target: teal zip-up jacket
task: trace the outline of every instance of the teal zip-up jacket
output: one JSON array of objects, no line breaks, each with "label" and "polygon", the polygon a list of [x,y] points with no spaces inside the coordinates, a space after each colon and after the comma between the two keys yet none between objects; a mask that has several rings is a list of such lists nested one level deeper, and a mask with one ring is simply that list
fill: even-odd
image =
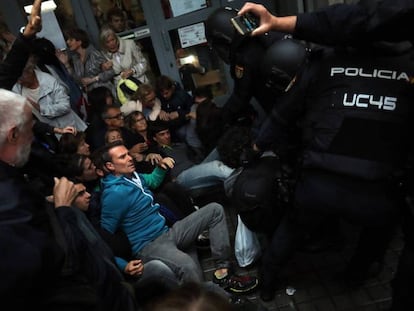
[{"label": "teal zip-up jacket", "polygon": [[[154,202],[153,195],[149,188],[153,189],[158,187],[165,177],[166,171],[158,167],[150,174],[137,174],[135,171],[131,179],[124,176],[115,176],[111,174],[104,177],[102,181],[103,188],[102,201],[101,226],[108,231],[113,233],[120,228],[127,236],[130,242],[133,256],[137,256],[138,252],[149,243],[154,240],[162,234],[168,231],[165,219],[159,212],[159,204]],[[118,257],[116,259],[118,266],[123,272],[127,264],[125,260]]]}]

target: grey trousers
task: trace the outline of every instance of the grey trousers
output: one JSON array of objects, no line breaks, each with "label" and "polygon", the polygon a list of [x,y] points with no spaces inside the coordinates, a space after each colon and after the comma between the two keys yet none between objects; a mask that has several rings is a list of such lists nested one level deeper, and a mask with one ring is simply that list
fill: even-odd
[{"label": "grey trousers", "polygon": [[208,229],[209,231],[210,245],[212,257],[216,262],[217,268],[222,268],[229,267],[229,261],[231,252],[229,236],[224,209],[219,203],[210,203],[203,207],[174,224],[171,229],[147,245],[137,254],[137,258],[140,258],[146,262],[150,260],[157,259],[165,263],[176,275],[180,282],[194,281],[199,282],[203,282],[203,273],[199,265],[186,251],[192,248],[199,234]]}]

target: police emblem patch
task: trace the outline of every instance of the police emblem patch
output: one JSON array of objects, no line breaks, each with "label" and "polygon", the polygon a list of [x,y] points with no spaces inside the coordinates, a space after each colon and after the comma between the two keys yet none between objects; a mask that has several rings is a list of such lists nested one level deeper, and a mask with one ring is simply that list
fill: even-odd
[{"label": "police emblem patch", "polygon": [[236,65],[234,69],[234,73],[237,78],[240,79],[243,77],[244,71],[244,67],[237,65]]}]

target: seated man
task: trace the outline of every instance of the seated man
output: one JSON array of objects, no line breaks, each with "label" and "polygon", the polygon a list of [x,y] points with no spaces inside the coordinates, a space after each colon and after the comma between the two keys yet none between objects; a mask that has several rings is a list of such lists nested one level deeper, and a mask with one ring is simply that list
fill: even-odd
[{"label": "seated man", "polygon": [[168,122],[174,141],[186,141],[185,125],[189,122],[186,116],[190,111],[192,104],[192,98],[181,86],[181,85],[167,76],[161,74],[156,81],[156,88],[161,104],[161,110],[159,114],[159,119]]},{"label": "seated man", "polygon": [[[173,167],[174,161],[170,158],[165,158],[158,163],[158,167],[150,174],[136,174],[132,157],[128,154],[128,150],[122,143],[117,142],[105,146],[101,155],[105,168],[110,173],[101,180],[103,186],[101,224],[105,230],[114,233],[118,228],[122,228],[130,241],[134,257],[139,258],[146,262],[152,259],[159,259],[169,266],[181,281],[188,281],[203,282],[202,271],[198,263],[185,251],[191,248],[199,235],[205,230],[209,230],[211,253],[218,267],[214,274],[213,280],[230,291],[237,292],[246,292],[255,288],[258,283],[257,278],[246,276],[241,277],[231,274],[229,261],[231,254],[231,248],[225,214],[222,206],[217,203],[211,203],[175,223],[170,229],[166,224],[166,220],[159,212],[160,205],[155,203],[152,194],[148,188],[155,187],[161,183],[168,169]],[[123,271],[127,262],[118,259],[118,264]]]},{"label": "seated man", "polygon": [[193,190],[220,184],[231,175],[234,169],[217,160],[210,161],[206,158],[201,164],[192,156],[192,152],[185,143],[179,143],[181,142],[172,143],[171,134],[167,123],[159,122],[150,124],[150,138],[152,139],[158,144],[159,152],[162,156],[172,157],[175,161],[174,168],[171,169],[170,173],[173,180],[190,190]]},{"label": "seated man", "polygon": [[89,126],[86,132],[86,141],[90,146],[92,152],[105,144],[105,135],[108,129],[118,129],[121,131],[123,139],[125,139],[128,143],[128,148],[132,148],[136,144],[140,142],[136,136],[124,127],[124,116],[120,109],[117,105],[110,105],[104,107],[102,112],[100,118],[95,119]]},{"label": "seated man", "polygon": [[[152,260],[144,264],[141,259],[130,258],[126,258],[128,262],[122,275],[135,286],[133,287],[139,290],[144,290],[145,285],[157,282],[157,286],[161,286],[165,287],[165,290],[174,288],[179,284],[175,276],[169,268],[165,264],[158,260]],[[72,206],[82,211],[87,217],[87,213],[90,207],[91,194],[88,191],[86,186],[82,182],[75,180],[74,182],[78,191],[78,195],[73,202]],[[116,252],[119,247],[116,245],[108,244],[115,256],[120,256]],[[89,227],[89,230],[93,230],[89,223],[85,226]],[[129,243],[126,245],[121,245],[120,247],[130,247]],[[82,218],[85,223],[87,218]],[[124,256],[128,253],[124,251]],[[135,294],[140,294],[137,290]],[[128,254],[133,255],[129,251]]]}]

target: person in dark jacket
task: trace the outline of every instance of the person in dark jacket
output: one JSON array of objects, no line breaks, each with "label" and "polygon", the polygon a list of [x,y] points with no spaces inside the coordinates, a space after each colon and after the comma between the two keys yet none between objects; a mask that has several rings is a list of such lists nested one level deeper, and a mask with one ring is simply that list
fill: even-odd
[{"label": "person in dark jacket", "polygon": [[[224,105],[222,111],[225,123],[229,125],[242,124],[248,124],[252,125],[259,113],[269,113],[276,101],[274,92],[267,87],[259,69],[262,58],[266,50],[273,42],[283,38],[284,34],[273,32],[268,35],[254,36],[241,36],[232,25],[230,21],[231,18],[237,16],[237,10],[226,7],[217,9],[210,15],[206,21],[206,37],[211,47],[219,56],[222,60],[230,66],[230,73],[234,82],[234,86],[230,96]],[[258,107],[253,105],[254,98],[261,107]]]},{"label": "person in dark jacket", "polygon": [[[409,157],[409,135],[412,131],[411,121],[413,114],[411,103],[414,93],[410,78],[414,72],[411,48],[404,53],[397,50],[377,49],[366,47],[362,49],[332,50],[327,49],[302,66],[296,76],[296,82],[275,107],[255,142],[258,149],[265,150],[273,144],[277,153],[284,154],[286,128],[299,120],[303,145],[300,160],[300,173],[294,196],[294,207],[284,219],[274,234],[270,246],[263,255],[262,278],[262,299],[267,300],[273,299],[275,280],[281,269],[299,245],[305,231],[314,228],[328,215],[337,215],[363,226],[358,248],[347,269],[347,276],[363,278],[372,262],[381,259],[392,234],[392,229],[399,224],[405,207],[404,194],[399,185]],[[281,50],[274,49],[271,63],[280,69],[281,65],[276,63],[284,58],[278,54]]]},{"label": "person in dark jacket", "polygon": [[241,9],[238,14],[244,14],[247,12],[251,12],[260,17],[260,26],[250,34],[254,36],[263,34],[269,31],[279,31],[293,34],[296,38],[322,44],[335,45],[360,45],[367,41],[373,42],[383,40],[394,42],[407,40],[412,41],[414,36],[413,32],[410,31],[414,15],[414,1],[410,0],[384,0],[380,1],[374,0],[362,0],[354,4],[348,4],[342,3],[329,6],[311,12],[301,13],[297,15],[279,17],[271,14],[263,5],[247,2]]},{"label": "person in dark jacket", "polygon": [[[77,194],[74,184],[65,178],[55,178],[53,193],[54,204],[48,205],[43,194],[33,189],[32,185],[20,171],[29,158],[33,136],[33,117],[30,103],[22,96],[6,90],[10,89],[20,75],[29,55],[30,41],[41,28],[40,8],[42,0],[34,0],[31,17],[22,35],[17,38],[8,56],[0,66],[0,135],[0,246],[2,253],[0,260],[0,268],[2,276],[0,283],[0,296],[4,305],[11,306],[16,310],[35,308],[51,310],[91,310],[91,305],[78,299],[90,293],[79,278],[69,280],[66,276],[65,253],[67,245],[61,232],[62,226],[71,224],[70,220],[59,224],[62,215],[66,213]],[[65,301],[61,299],[64,293],[69,293],[69,299]],[[70,295],[70,290],[76,287],[79,291]]]},{"label": "person in dark jacket", "polygon": [[178,82],[174,81],[169,77],[164,75],[162,75],[157,78],[156,85],[156,90],[161,103],[161,110],[158,116],[158,119],[163,121],[168,122],[172,135],[174,141],[186,141],[186,129],[185,125],[190,121],[186,116],[190,111],[192,104],[192,98],[182,87]]},{"label": "person in dark jacket", "polygon": [[[327,7],[313,12],[299,14],[295,16],[278,17],[270,14],[264,6],[252,3],[246,3],[240,11],[239,15],[250,11],[260,17],[260,27],[253,31],[252,36],[262,34],[270,30],[282,31],[292,33],[295,37],[312,41],[318,43],[343,46],[349,45],[358,46],[363,46],[368,43],[383,40],[391,42],[400,42],[399,46],[391,45],[392,49],[408,47],[413,41],[414,32],[410,31],[414,14],[414,1],[385,0],[381,1],[360,1],[356,4],[339,4]],[[414,267],[412,263],[414,259],[414,216],[411,209],[406,206],[402,209],[403,217],[402,229],[404,233],[405,245],[399,259],[398,269],[392,283],[392,310],[405,310],[406,306],[410,304],[412,290],[412,280],[414,276]],[[404,195],[412,196],[412,185],[408,184]],[[410,181],[411,177],[407,176],[406,180]]]}]

